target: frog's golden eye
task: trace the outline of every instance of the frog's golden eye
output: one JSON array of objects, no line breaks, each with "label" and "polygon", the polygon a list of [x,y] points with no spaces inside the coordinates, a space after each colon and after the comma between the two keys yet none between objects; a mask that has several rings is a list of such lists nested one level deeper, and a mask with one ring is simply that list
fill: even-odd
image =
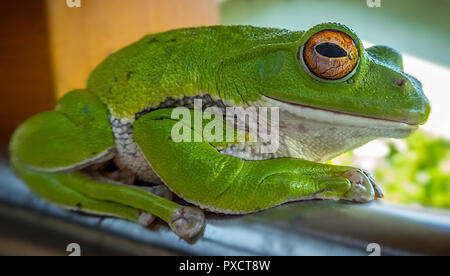
[{"label": "frog's golden eye", "polygon": [[335,30],[323,30],[313,35],[309,40],[308,40],[303,49],[303,56],[304,62],[310,71],[316,76],[322,79],[331,80],[337,80],[343,78],[352,72],[356,67],[358,59],[358,50],[353,40],[350,36],[343,32]]}]

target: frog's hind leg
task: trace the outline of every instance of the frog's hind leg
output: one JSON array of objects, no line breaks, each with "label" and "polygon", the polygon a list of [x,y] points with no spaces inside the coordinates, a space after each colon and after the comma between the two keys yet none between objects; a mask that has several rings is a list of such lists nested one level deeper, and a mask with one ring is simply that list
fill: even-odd
[{"label": "frog's hind leg", "polygon": [[[12,163],[16,172],[28,185],[34,193],[50,201],[70,209],[74,209],[90,213],[121,217],[145,225],[149,225],[152,221],[154,215],[166,221],[174,232],[179,236],[186,239],[192,238],[199,234],[203,228],[204,222],[204,215],[202,211],[196,208],[182,206],[164,198],[164,190],[158,186],[143,188],[116,183],[104,182],[95,180],[88,176],[77,171],[73,172],[50,173],[35,171],[17,163]],[[161,196],[154,194],[161,192]]]},{"label": "frog's hind leg", "polygon": [[15,162],[13,166],[16,174],[20,176],[27,184],[31,191],[37,195],[66,209],[92,214],[118,217],[133,221],[142,225],[147,226],[151,224],[154,219],[154,215],[142,210],[131,207],[111,201],[98,200],[74,189],[66,185],[66,180],[61,173],[49,173],[36,171],[28,168]]},{"label": "frog's hind leg", "polygon": [[198,234],[202,228],[204,219],[203,212],[195,208],[183,207],[163,197],[153,194],[154,190],[128,186],[110,181],[103,181],[93,178],[81,172],[90,167],[113,158],[115,143],[109,120],[109,114],[106,108],[96,96],[86,91],[78,90],[69,93],[62,98],[54,111],[44,112],[29,119],[18,128],[12,138],[10,145],[11,164],[16,174],[23,179],[34,193],[50,201],[67,208],[86,212],[120,217],[147,225],[153,220],[153,216],[157,216],[169,223],[174,232],[184,238],[190,238]]}]

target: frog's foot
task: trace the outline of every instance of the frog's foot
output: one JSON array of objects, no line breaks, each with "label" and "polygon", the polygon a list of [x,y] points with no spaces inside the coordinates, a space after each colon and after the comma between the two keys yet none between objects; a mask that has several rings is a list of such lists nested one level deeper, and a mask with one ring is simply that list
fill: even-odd
[{"label": "frog's foot", "polygon": [[155,218],[156,217],[152,214],[142,210],[139,210],[139,214],[137,222],[139,224],[146,227],[151,225]]},{"label": "frog's foot", "polygon": [[383,196],[382,190],[377,186],[374,180],[369,173],[363,170],[359,169],[350,169],[343,174],[343,178],[344,177],[351,182],[351,186],[350,190],[345,193],[342,197],[343,200],[362,203],[369,202],[378,198],[382,198]]},{"label": "frog's foot", "polygon": [[203,230],[205,223],[205,218],[204,213],[200,208],[180,206],[177,210],[173,212],[171,219],[169,224],[173,232],[180,237],[184,239],[191,239],[199,234]]}]

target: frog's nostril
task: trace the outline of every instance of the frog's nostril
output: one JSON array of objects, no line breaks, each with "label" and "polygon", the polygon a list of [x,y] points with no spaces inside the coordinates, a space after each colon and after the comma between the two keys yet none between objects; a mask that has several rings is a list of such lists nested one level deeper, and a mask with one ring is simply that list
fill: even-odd
[{"label": "frog's nostril", "polygon": [[403,87],[405,84],[407,82],[403,79],[398,79],[394,81],[394,83],[396,86]]}]

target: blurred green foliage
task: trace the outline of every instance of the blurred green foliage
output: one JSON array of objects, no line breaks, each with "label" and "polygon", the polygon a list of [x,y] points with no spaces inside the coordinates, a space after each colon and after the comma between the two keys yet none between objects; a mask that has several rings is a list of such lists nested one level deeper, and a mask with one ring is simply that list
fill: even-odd
[{"label": "blurred green foliage", "polygon": [[[411,136],[403,140],[391,141],[387,143],[389,150],[387,156],[383,159],[377,162],[376,168],[373,172],[377,184],[383,189],[385,197],[384,201],[407,204],[413,204],[443,208],[450,208],[450,141],[440,137],[435,137],[421,131],[418,131]],[[329,163],[339,165],[354,166],[358,166],[357,159],[351,151],[341,156]]]},{"label": "blurred green foliage", "polygon": [[376,168],[375,175],[378,183],[384,188],[386,200],[401,203],[415,203],[423,205],[445,208],[450,208],[450,141],[438,137],[434,137],[418,130],[416,133],[405,140],[407,148],[402,150],[398,145],[391,142],[388,143],[389,149],[389,153],[382,164]]}]

